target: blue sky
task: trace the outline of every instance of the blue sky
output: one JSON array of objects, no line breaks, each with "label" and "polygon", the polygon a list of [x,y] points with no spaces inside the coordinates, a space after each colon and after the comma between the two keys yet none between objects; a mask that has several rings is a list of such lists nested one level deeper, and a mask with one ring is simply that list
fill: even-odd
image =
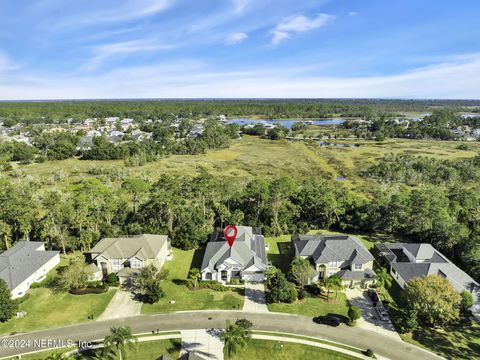
[{"label": "blue sky", "polygon": [[315,98],[338,97],[427,98],[480,98],[480,27],[478,23],[480,0],[408,0],[396,1],[374,0],[145,0],[0,0],[0,99],[125,98],[147,98],[304,97]]}]

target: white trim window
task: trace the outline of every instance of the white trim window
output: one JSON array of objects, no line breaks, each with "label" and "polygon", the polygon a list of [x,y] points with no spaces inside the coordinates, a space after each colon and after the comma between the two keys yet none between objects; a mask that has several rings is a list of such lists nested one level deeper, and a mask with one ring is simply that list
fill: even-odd
[{"label": "white trim window", "polygon": [[331,268],[337,268],[337,261],[330,261],[328,265],[330,269]]},{"label": "white trim window", "polygon": [[363,268],[363,264],[359,264],[355,263],[354,266],[354,270],[362,270]]},{"label": "white trim window", "polygon": [[132,261],[131,259],[131,268],[142,268],[142,261],[141,261],[137,259],[133,259]]},{"label": "white trim window", "polygon": [[114,258],[112,260],[111,258],[112,267],[113,271],[117,271],[120,270],[121,260],[122,259],[118,259]]}]

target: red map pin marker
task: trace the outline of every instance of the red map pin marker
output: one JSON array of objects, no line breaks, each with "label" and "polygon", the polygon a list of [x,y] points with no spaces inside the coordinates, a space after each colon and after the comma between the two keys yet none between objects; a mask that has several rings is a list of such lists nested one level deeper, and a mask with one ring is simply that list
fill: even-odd
[{"label": "red map pin marker", "polygon": [[224,236],[229,246],[232,247],[233,244],[236,238],[238,232],[237,228],[233,225],[228,225],[224,230]]}]

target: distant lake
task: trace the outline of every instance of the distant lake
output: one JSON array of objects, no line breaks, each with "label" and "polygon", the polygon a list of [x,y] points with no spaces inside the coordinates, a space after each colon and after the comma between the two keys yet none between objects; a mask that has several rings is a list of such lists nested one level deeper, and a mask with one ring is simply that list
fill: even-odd
[{"label": "distant lake", "polygon": [[290,129],[294,123],[298,122],[302,122],[314,125],[324,126],[325,125],[341,125],[346,120],[342,119],[337,119],[315,120],[304,120],[292,119],[280,120],[278,119],[260,120],[244,118],[236,118],[234,119],[230,119],[225,122],[228,124],[237,124],[241,126],[251,124],[280,124]]}]

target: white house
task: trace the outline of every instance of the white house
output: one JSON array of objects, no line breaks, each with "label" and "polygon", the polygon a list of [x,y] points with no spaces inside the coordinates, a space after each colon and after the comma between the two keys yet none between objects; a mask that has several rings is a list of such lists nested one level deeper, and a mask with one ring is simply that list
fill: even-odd
[{"label": "white house", "polygon": [[260,282],[264,280],[264,272],[268,265],[266,255],[264,238],[259,231],[254,231],[252,227],[242,226],[237,226],[238,233],[236,239],[230,248],[223,235],[223,231],[219,230],[213,234],[206,248],[201,268],[202,280],[214,280],[222,283],[229,282],[233,279],[242,279],[246,281],[256,282]]},{"label": "white house", "polygon": [[60,262],[59,251],[46,251],[43,242],[36,242],[22,241],[17,243],[9,249],[0,254],[0,278],[4,280],[11,291],[12,298],[18,298],[23,296],[28,290],[31,284],[42,281],[46,277],[47,273],[55,267]]}]

